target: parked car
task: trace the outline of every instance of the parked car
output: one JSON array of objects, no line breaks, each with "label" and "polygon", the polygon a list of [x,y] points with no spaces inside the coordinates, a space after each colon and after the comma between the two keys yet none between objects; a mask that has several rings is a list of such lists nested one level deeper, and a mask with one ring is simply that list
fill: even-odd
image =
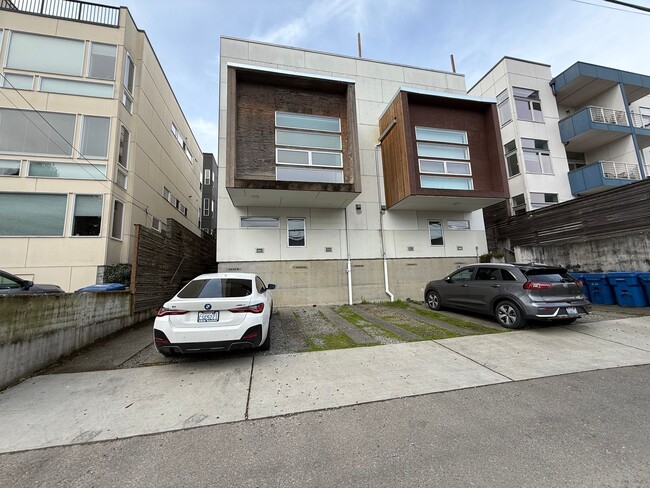
[{"label": "parked car", "polygon": [[425,302],[433,311],[446,307],[493,315],[502,326],[515,329],[523,327],[528,320],[545,320],[565,324],[571,323],[591,311],[591,304],[583,294],[582,283],[573,279],[564,268],[532,263],[528,264],[475,264],[463,267],[443,279],[429,282],[424,292]]},{"label": "parked car", "polygon": [[38,294],[59,294],[66,292],[57,285],[47,284],[34,284],[32,281],[24,280],[7,272],[0,270],[0,295],[23,295],[27,294],[31,295]]},{"label": "parked car", "polygon": [[269,350],[271,341],[270,321],[272,314],[273,302],[270,290],[276,289],[274,284],[265,285],[258,275],[246,273],[214,273],[197,276],[185,286],[158,311],[154,324],[154,342],[158,351],[165,356],[171,356],[179,354],[220,351],[253,348]]}]

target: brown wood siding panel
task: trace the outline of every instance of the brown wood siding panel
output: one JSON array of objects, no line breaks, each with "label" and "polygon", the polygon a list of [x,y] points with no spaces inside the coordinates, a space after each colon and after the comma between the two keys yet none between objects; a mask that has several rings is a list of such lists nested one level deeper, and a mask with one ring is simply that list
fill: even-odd
[{"label": "brown wood siding panel", "polygon": [[384,132],[394,119],[396,123],[385,137],[381,145],[382,161],[386,202],[387,207],[390,208],[410,194],[411,188],[409,178],[406,133],[404,129],[405,125],[405,115],[403,105],[403,98],[400,93],[392,102],[380,119],[379,124],[380,134]]},{"label": "brown wood siding panel", "polygon": [[359,158],[360,152],[359,148],[356,109],[356,101],[355,86],[351,83],[347,88],[346,97],[347,137],[348,143],[344,145],[344,160],[350,162],[349,167],[351,176],[350,181],[353,185],[353,191],[361,193],[361,181],[360,162]]},{"label": "brown wood siding panel", "polygon": [[225,183],[227,187],[233,187],[235,180],[236,154],[236,117],[237,111],[236,98],[237,84],[236,71],[232,68],[227,68],[227,118],[226,122],[227,126],[227,132],[226,136],[227,140],[226,149],[226,179]]},{"label": "brown wood siding panel", "polygon": [[549,207],[522,215],[508,217],[506,206],[491,206],[484,213],[486,230],[490,230],[493,242],[509,239],[511,246],[546,245],[574,241],[581,241],[625,234],[631,232],[650,231],[650,180],[644,180],[639,182]]}]

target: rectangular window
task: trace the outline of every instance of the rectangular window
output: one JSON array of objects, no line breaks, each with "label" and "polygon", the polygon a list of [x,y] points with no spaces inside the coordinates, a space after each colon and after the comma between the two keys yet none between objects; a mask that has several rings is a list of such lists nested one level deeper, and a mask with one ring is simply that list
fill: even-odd
[{"label": "rectangular window", "polygon": [[124,203],[118,200],[114,200],[112,219],[111,232],[111,237],[115,239],[122,240],[123,236],[123,229],[124,207]]},{"label": "rectangular window", "polygon": [[513,87],[513,91],[518,119],[539,122],[543,122],[543,119],[539,94],[540,91]]},{"label": "rectangular window", "polygon": [[106,165],[79,163],[65,163],[38,161],[29,161],[28,176],[32,177],[49,178],[73,179],[86,180],[106,180]]},{"label": "rectangular window", "polygon": [[64,235],[64,231],[67,201],[67,195],[34,193],[0,193],[0,236],[55,236],[59,237]]},{"label": "rectangular window", "polygon": [[275,217],[240,217],[240,228],[279,228],[279,218]]},{"label": "rectangular window", "polygon": [[204,172],[204,179],[203,181],[204,185],[210,185],[211,183],[211,170],[209,169],[205,169]]},{"label": "rectangular window", "polygon": [[177,209],[185,216],[187,216],[187,208],[181,203],[177,199]]},{"label": "rectangular window", "polygon": [[134,97],[135,65],[130,55],[127,52],[126,55],[124,73],[124,88],[123,93],[122,102],[129,112],[132,112],[133,101]]},{"label": "rectangular window", "polygon": [[7,68],[74,76],[81,76],[82,74],[85,45],[84,41],[17,32],[12,31],[6,63]]},{"label": "rectangular window", "polygon": [[444,159],[448,158],[455,159],[462,159],[469,160],[469,148],[466,146],[456,146],[419,142],[417,144],[417,151],[419,156],[423,157]]},{"label": "rectangular window", "polygon": [[40,91],[44,92],[76,95],[103,98],[113,98],[114,87],[113,84],[99,83],[92,82],[41,77],[40,82]]},{"label": "rectangular window", "polygon": [[186,144],[184,144],[183,147],[184,152],[186,156],[190,163],[194,162],[193,161],[193,157],[191,152]]},{"label": "rectangular window", "polygon": [[116,184],[123,189],[127,190],[127,183],[128,177],[126,173],[120,169],[118,169],[116,176]]},{"label": "rectangular window", "polygon": [[471,167],[467,133],[466,131],[421,127],[415,127],[417,154],[422,159],[418,160],[420,176],[420,187],[424,189],[456,189],[469,190],[473,189],[473,182],[471,178],[439,177],[427,176],[431,174],[450,175],[464,175],[471,176],[472,172]]},{"label": "rectangular window", "polygon": [[3,86],[15,89],[33,90],[33,83],[34,77],[30,75],[26,75],[9,73],[3,73]]},{"label": "rectangular window", "polygon": [[15,153],[65,157],[71,157],[74,136],[76,116],[71,114],[8,109],[2,108],[0,112],[0,153]]},{"label": "rectangular window", "polygon": [[75,236],[99,236],[101,231],[101,220],[103,199],[102,195],[76,195],[75,200],[72,235]]},{"label": "rectangular window", "polygon": [[110,119],[107,117],[83,116],[82,125],[81,148],[81,154],[85,157],[91,159],[107,159],[108,153],[108,144],[110,124]]},{"label": "rectangular window", "polygon": [[21,161],[17,160],[0,160],[0,177],[5,176],[19,176],[21,167]]},{"label": "rectangular window", "polygon": [[527,173],[542,174],[553,174],[552,162],[548,148],[548,141],[523,138],[521,140],[524,153],[524,160]]},{"label": "rectangular window", "polygon": [[305,238],[305,218],[287,218],[288,244],[289,247],[305,247],[306,243]]},{"label": "rectangular window", "polygon": [[435,177],[422,175],[420,177],[420,184],[422,188],[429,189],[441,189],[464,190],[473,190],[473,180],[469,178]]},{"label": "rectangular window", "polygon": [[553,204],[558,203],[558,195],[549,193],[538,193],[530,192],[531,208],[542,208]]},{"label": "rectangular window", "polygon": [[210,199],[208,198],[204,198],[203,201],[203,216],[209,216],[210,214]]},{"label": "rectangular window", "polygon": [[116,63],[117,47],[113,45],[92,42],[90,46],[90,56],[88,73],[88,77],[93,78],[107,80],[114,80],[115,76],[115,67]]},{"label": "rectangular window", "polygon": [[512,120],[512,114],[507,90],[505,90],[497,96],[497,105],[500,121],[501,126],[503,126]]},{"label": "rectangular window", "polygon": [[341,125],[339,118],[322,116],[276,112],[276,145],[290,147],[276,147],[276,181],[297,181],[331,183],[344,183],[343,169]]},{"label": "rectangular window", "polygon": [[160,220],[154,217],[152,217],[152,228],[160,232],[166,231],[166,224],[164,223]]},{"label": "rectangular window", "polygon": [[173,122],[172,124],[171,131],[179,145],[182,147],[184,146],[184,139],[182,135]]},{"label": "rectangular window", "polygon": [[118,162],[124,169],[128,168],[128,160],[130,137],[130,133],[123,124],[121,125],[120,134],[119,148],[118,155]]},{"label": "rectangular window", "polygon": [[440,246],[444,245],[443,239],[442,226],[442,221],[437,221],[429,220],[428,223],[430,243],[431,246]]},{"label": "rectangular window", "polygon": [[504,145],[505,159],[506,159],[509,177],[512,177],[520,174],[520,170],[518,162],[517,151],[515,140],[513,140],[508,143]]},{"label": "rectangular window", "polygon": [[420,173],[435,174],[467,175],[471,175],[471,165],[467,162],[436,161],[434,160],[419,159],[419,163]]},{"label": "rectangular window", "polygon": [[466,145],[468,143],[467,138],[467,134],[465,131],[461,131],[444,129],[439,129],[424,127],[415,127],[416,140],[420,141],[437,142],[443,143],[462,144]]},{"label": "rectangular window", "polygon": [[470,224],[469,220],[448,220],[447,223],[447,228],[450,230],[470,230]]},{"label": "rectangular window", "polygon": [[519,194],[511,198],[513,210],[516,215],[522,214],[526,212],[526,203],[524,194]]}]

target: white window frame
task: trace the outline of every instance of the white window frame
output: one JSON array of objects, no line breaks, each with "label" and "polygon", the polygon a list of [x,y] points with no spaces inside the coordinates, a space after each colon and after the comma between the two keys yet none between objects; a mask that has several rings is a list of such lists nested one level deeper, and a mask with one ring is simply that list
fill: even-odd
[{"label": "white window frame", "polygon": [[[471,165],[469,161],[462,161],[460,160],[456,161],[452,160],[452,161],[433,159],[419,158],[418,161],[420,174],[446,175],[463,176],[467,177],[472,176],[472,170]],[[443,163],[444,167],[444,172],[437,172],[423,171],[421,162],[436,162]],[[448,163],[457,164],[466,164],[469,170],[469,173],[456,173],[448,169]]]},{"label": "white window frame", "polygon": [[[126,206],[125,202],[119,199],[113,198],[113,203],[111,207],[110,232],[110,238],[119,241],[123,241],[124,235],[124,219]],[[115,208],[118,201],[122,206],[122,211],[120,231],[120,236],[116,238],[113,234],[114,230]]]},{"label": "white window frame", "polygon": [[[451,231],[467,231],[471,230],[470,221],[465,219],[457,219],[453,220],[447,220],[447,228]],[[459,225],[459,223],[463,223]]]},{"label": "white window frame", "polygon": [[[122,103],[129,112],[129,113],[133,113],[134,97],[134,93],[131,93],[131,89],[127,86],[128,82],[127,69],[129,65],[129,59],[133,67],[133,85],[132,90],[135,91],[136,79],[136,72],[137,68],[135,63],[132,57],[127,50],[125,51],[125,55],[123,77],[123,86]],[[130,108],[126,101],[127,98],[130,102]]]},{"label": "white window frame", "polygon": [[18,163],[18,174],[16,175],[4,175],[0,174],[0,178],[20,178],[23,174],[23,164],[21,159],[0,159],[0,162],[5,162]]},{"label": "white window frame", "polygon": [[208,216],[210,215],[210,199],[208,198],[204,198],[203,201],[203,216],[207,217]]},{"label": "white window frame", "polygon": [[[307,242],[306,236],[307,232],[306,231],[306,219],[301,217],[287,217],[287,247],[292,248],[302,248],[306,247],[306,240]],[[289,228],[289,221],[302,221],[303,226],[302,231],[303,231],[303,235],[304,245],[291,245],[291,242],[289,234],[290,229]]]},{"label": "white window frame", "polygon": [[[523,140],[526,139],[534,141],[541,141],[546,142],[548,147],[548,141],[544,140],[540,140],[529,138],[522,138],[522,142],[523,160],[525,170],[527,174],[535,174],[550,175],[554,175],[552,158],[549,149],[544,149],[528,148],[524,146]],[[533,171],[529,171],[526,160],[526,153],[531,154],[535,154],[539,163],[540,167],[540,172]],[[544,166],[541,155],[548,155],[550,162],[550,172],[546,172]]]},{"label": "white window frame", "polygon": [[[72,202],[71,211],[68,228],[69,236],[75,238],[96,238],[103,237],[102,233],[104,220],[103,215],[105,197],[103,194],[95,193],[81,193],[79,194],[73,194]],[[76,235],[74,234],[75,220],[76,202],[79,196],[102,196],[102,206],[99,217],[100,217],[100,227],[98,235],[87,236]]]},{"label": "white window frame", "polygon": [[[116,176],[115,181],[116,185],[124,190],[128,190],[128,172],[120,167],[118,167],[116,172]],[[122,186],[119,182],[119,178],[120,174],[124,179],[124,186]]]},{"label": "white window frame", "polygon": [[[88,41],[87,44],[88,44],[86,57],[87,57],[85,68],[85,77],[89,79],[96,80],[111,81],[115,81],[117,66],[118,50],[118,46],[110,43],[101,42],[97,41]],[[90,70],[92,54],[92,46],[95,44],[99,44],[107,46],[111,46],[115,48],[115,60],[112,77],[107,79],[105,78],[98,78],[90,76]]]},{"label": "white window frame", "polygon": [[210,169],[205,169],[204,171],[203,184],[206,185],[210,185],[211,183],[211,176],[212,170]]},{"label": "white window frame", "polygon": [[[329,169],[343,169],[343,161],[342,152],[304,149],[299,149],[284,147],[276,147],[276,165],[298,166],[305,167],[315,167]],[[300,163],[280,162],[278,156],[279,151],[307,153],[308,157],[308,164]],[[314,164],[313,161],[313,153],[322,154],[335,154],[341,156],[341,160],[340,165],[334,166],[330,165]]]},{"label": "white window frame", "polygon": [[[117,158],[118,165],[127,170],[129,166],[128,162],[130,154],[130,142],[131,142],[130,138],[131,134],[127,127],[123,124],[120,124],[120,132],[118,142],[118,151]],[[127,136],[126,147],[126,154],[125,159],[127,160],[122,163],[119,160],[121,153],[119,149],[121,145],[122,129],[126,132]]]},{"label": "white window frame", "polygon": [[[512,108],[509,102],[510,98],[507,88],[500,93],[496,96],[497,102],[497,111],[499,116],[500,126],[502,127],[509,123],[513,120]],[[502,107],[506,107],[509,113],[509,119],[504,121],[502,119]],[[501,97],[505,94],[505,98]]]},{"label": "white window frame", "polygon": [[[341,134],[341,121],[340,117],[328,116],[323,115],[305,114],[291,112],[275,111],[275,127],[285,128],[287,129],[303,131],[309,131],[330,133]],[[338,123],[338,129],[336,130],[319,129],[305,128],[301,128],[278,124],[278,114],[283,115],[288,115],[290,116],[295,115],[308,118],[322,118],[337,119]]]},{"label": "white window frame", "polygon": [[[517,87],[513,87],[513,95],[515,108],[515,112],[518,120],[533,122],[544,123],[544,114],[543,110],[541,106],[541,100],[539,94],[539,90],[530,89],[530,88]],[[531,115],[531,119],[521,118],[517,109],[517,101],[526,102]],[[537,98],[533,99],[526,97],[516,95],[515,91],[516,89],[527,90],[533,92],[537,92]],[[536,119],[535,111],[532,105],[534,103],[539,103],[539,110],[541,119],[539,120]]]}]

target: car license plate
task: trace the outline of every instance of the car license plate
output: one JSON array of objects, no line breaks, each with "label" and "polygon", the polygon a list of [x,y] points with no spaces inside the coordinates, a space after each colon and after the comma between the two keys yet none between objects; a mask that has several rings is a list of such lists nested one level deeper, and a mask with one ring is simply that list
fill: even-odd
[{"label": "car license plate", "polygon": [[198,312],[198,321],[199,323],[210,322],[217,322],[219,319],[219,311],[212,311],[208,312]]},{"label": "car license plate", "polygon": [[578,313],[577,308],[575,307],[567,307],[566,310],[567,314],[570,315],[577,315]]}]

